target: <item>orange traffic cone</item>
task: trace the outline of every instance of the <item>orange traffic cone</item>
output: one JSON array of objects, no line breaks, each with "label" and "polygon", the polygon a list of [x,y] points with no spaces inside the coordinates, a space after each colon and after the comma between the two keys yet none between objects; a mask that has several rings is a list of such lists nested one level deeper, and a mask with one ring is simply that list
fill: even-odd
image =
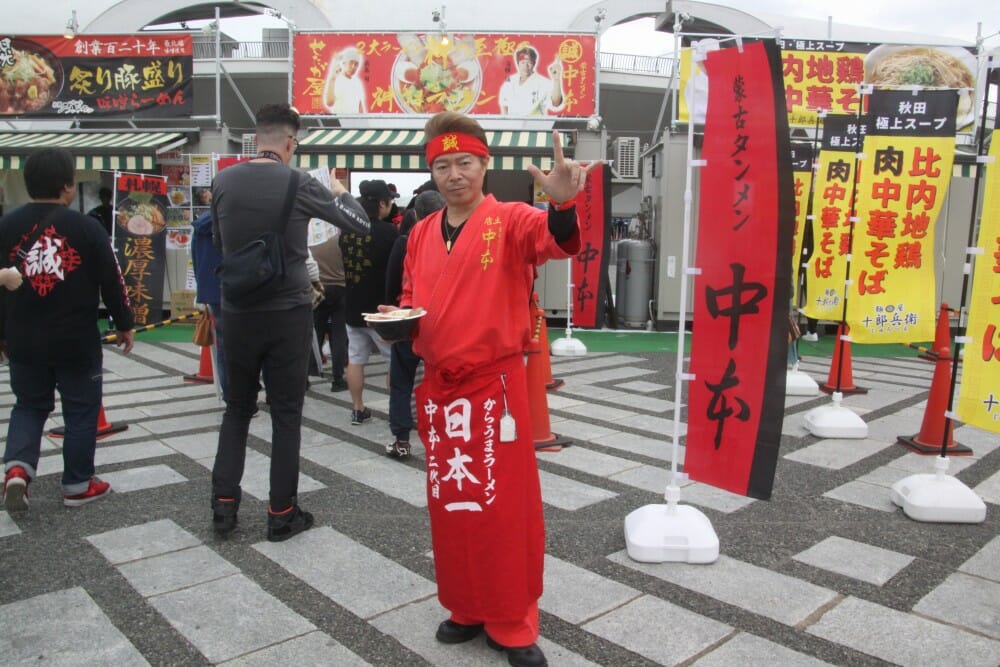
[{"label": "orange traffic cone", "polygon": [[[104,409],[102,404],[99,410],[96,439],[100,439],[124,431],[128,429],[128,424],[123,422],[111,423],[107,421]],[[49,436],[55,438],[65,438],[65,427],[55,427],[49,431]]]},{"label": "orange traffic cone", "polygon": [[185,382],[189,382],[209,384],[214,382],[214,378],[212,364],[212,346],[201,346],[201,352],[199,368],[197,375],[185,375],[183,378]]},{"label": "orange traffic cone", "polygon": [[946,440],[945,453],[954,456],[970,455],[974,452],[969,448],[954,441],[952,420],[945,417],[948,406],[952,377],[952,359],[938,358],[935,369],[920,432],[910,437],[898,436],[897,441],[917,453],[925,455],[939,455],[942,451],[942,442]]},{"label": "orange traffic cone", "polygon": [[563,446],[568,446],[571,441],[553,434],[551,430],[546,392],[546,371],[543,367],[542,354],[542,348],[546,346],[537,336],[529,342],[527,350],[527,365],[526,369],[532,433],[535,449],[543,451],[560,451]]},{"label": "orange traffic cone", "polygon": [[934,341],[932,347],[932,354],[919,354],[919,358],[932,361],[943,359],[951,360],[950,316],[950,310],[946,302],[942,302],[939,313]]},{"label": "orange traffic cone", "polygon": [[562,387],[565,383],[563,379],[554,379],[552,375],[551,362],[548,339],[547,324],[544,316],[544,312],[537,307],[538,301],[538,297],[537,293],[533,293],[531,305],[532,313],[537,317],[536,336],[540,343],[540,351],[542,355],[541,363],[546,372],[546,381],[545,386],[547,391],[555,391]]},{"label": "orange traffic cone", "polygon": [[832,360],[827,382],[819,387],[825,393],[833,393],[838,391],[844,395],[861,394],[868,394],[868,389],[856,386],[853,381],[852,362],[850,347],[850,341],[843,339],[849,331],[849,327],[845,323],[838,324],[837,337],[834,347]]}]

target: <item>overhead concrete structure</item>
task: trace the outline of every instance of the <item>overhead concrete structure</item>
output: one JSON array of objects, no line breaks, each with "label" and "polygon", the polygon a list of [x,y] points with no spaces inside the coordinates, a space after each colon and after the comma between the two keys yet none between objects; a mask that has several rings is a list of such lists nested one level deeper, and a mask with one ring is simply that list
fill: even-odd
[{"label": "overhead concrete structure", "polygon": [[975,35],[970,35],[970,40],[959,40],[942,36],[875,28],[836,21],[836,6],[816,10],[828,11],[832,18],[824,20],[775,15],[757,12],[752,13],[717,4],[690,0],[667,0],[665,11],[657,16],[656,29],[665,32],[673,32],[677,16],[682,19],[682,31],[686,33],[733,35],[766,37],[777,36],[794,39],[887,43],[914,43],[953,46],[975,46]]},{"label": "overhead concrete structure", "polygon": [[[70,0],[50,0],[34,9],[28,7],[4,17],[4,31],[17,34],[59,34],[72,11],[76,9],[81,33],[86,34],[137,32],[149,24],[212,18],[217,5],[223,17],[254,15],[269,7],[290,20],[302,31],[326,30],[391,32],[432,29],[432,11],[441,7],[441,2],[414,2],[410,0],[381,0],[377,2],[347,2],[343,0],[269,0],[265,2],[220,1],[215,3],[191,0],[96,0],[86,3]],[[612,2],[566,0],[541,4],[535,0],[514,0],[493,4],[470,0],[453,0],[447,3],[447,25],[452,30],[485,30],[498,32],[603,31],[616,24],[645,16],[655,16],[663,11],[663,0],[627,0]],[[603,10],[603,18],[597,22],[598,10]]]}]

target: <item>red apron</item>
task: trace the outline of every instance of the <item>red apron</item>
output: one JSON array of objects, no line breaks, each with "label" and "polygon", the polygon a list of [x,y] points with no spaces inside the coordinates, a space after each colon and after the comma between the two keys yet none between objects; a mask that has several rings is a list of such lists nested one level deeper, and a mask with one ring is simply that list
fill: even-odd
[{"label": "red apron", "polygon": [[[419,434],[426,448],[428,502],[439,599],[444,607],[465,617],[486,621],[520,621],[541,595],[544,548],[544,526],[538,473],[530,420],[525,368],[522,355],[511,355],[456,379],[432,367],[425,368],[424,382],[416,389]],[[500,420],[504,412],[504,393],[508,409],[516,422],[517,438],[514,442],[500,442]]]}]

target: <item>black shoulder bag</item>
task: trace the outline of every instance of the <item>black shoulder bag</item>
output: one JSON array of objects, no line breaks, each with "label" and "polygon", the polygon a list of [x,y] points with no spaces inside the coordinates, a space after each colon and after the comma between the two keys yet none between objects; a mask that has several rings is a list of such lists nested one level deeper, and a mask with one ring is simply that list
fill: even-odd
[{"label": "black shoulder bag", "polygon": [[292,170],[290,174],[286,193],[282,208],[281,217],[283,224],[281,233],[268,232],[223,258],[216,270],[221,286],[223,298],[234,306],[241,307],[261,302],[279,291],[283,285],[286,271],[283,247],[283,239],[284,231],[294,203],[295,195],[299,182],[298,171]]}]

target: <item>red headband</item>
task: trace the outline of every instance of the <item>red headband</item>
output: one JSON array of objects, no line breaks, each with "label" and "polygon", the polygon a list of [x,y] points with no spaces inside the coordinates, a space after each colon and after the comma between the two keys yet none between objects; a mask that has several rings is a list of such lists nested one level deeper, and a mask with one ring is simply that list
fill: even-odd
[{"label": "red headband", "polygon": [[425,154],[428,166],[432,166],[435,159],[443,154],[454,153],[466,153],[483,157],[489,157],[488,147],[478,138],[468,134],[452,132],[440,135],[429,141],[425,147]]}]

